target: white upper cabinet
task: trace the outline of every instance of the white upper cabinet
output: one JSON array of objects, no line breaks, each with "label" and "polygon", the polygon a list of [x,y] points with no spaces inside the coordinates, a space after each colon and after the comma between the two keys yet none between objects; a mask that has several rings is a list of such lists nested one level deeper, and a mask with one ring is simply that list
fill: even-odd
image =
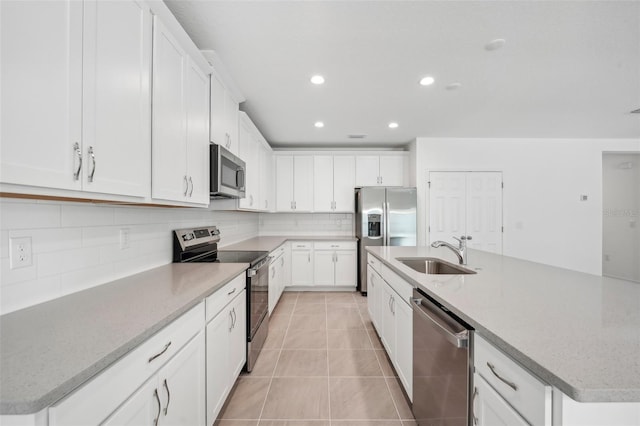
[{"label": "white upper cabinet", "polygon": [[154,16],[153,90],[152,145],[152,198],[204,205],[208,205],[208,177],[208,98],[208,80],[192,61],[189,56],[159,18]]},{"label": "white upper cabinet", "polygon": [[271,149],[267,143],[246,113],[242,112],[239,115],[239,156],[246,162],[246,179],[245,198],[240,199],[238,205],[240,209],[254,210],[259,211],[268,211],[269,207],[270,192],[272,187],[272,168],[270,167],[271,155]]},{"label": "white upper cabinet", "polygon": [[220,77],[215,72],[211,74],[210,107],[210,141],[224,147],[236,155],[239,155],[238,130],[238,120],[239,104],[232,96]]},{"label": "white upper cabinet", "polygon": [[313,156],[308,155],[296,156],[276,156],[276,210],[282,212],[309,212],[313,211],[313,205],[314,161]]},{"label": "white upper cabinet", "polygon": [[151,13],[146,4],[133,1],[111,2],[79,2],[75,1],[31,2],[7,1],[1,3],[2,75],[2,137],[0,182],[48,188],[79,190],[108,194],[144,197],[149,195],[150,147],[150,107]]},{"label": "white upper cabinet", "polygon": [[370,155],[356,156],[356,174],[355,185],[359,187],[366,186],[400,186],[404,185],[405,167],[405,155],[379,155],[381,156]]},{"label": "white upper cabinet", "polygon": [[314,211],[319,212],[354,212],[355,165],[355,157],[351,156],[327,156],[315,155],[314,160]]}]

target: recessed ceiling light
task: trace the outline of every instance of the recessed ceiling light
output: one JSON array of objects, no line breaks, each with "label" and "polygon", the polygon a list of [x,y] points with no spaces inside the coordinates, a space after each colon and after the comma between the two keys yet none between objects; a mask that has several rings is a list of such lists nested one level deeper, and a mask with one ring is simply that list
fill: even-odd
[{"label": "recessed ceiling light", "polygon": [[324,123],[320,121],[317,122],[315,122],[314,125],[316,128],[322,128],[324,127]]},{"label": "recessed ceiling light", "polygon": [[436,81],[435,80],[433,77],[429,76],[424,76],[420,81],[420,85],[425,86],[427,86],[432,84]]},{"label": "recessed ceiling light", "polygon": [[325,81],[324,77],[320,75],[315,75],[310,78],[311,83],[312,83],[316,85],[320,85],[324,83]]},{"label": "recessed ceiling light", "polygon": [[458,82],[454,82],[447,85],[446,88],[448,90],[456,90],[462,86],[462,84]]},{"label": "recessed ceiling light", "polygon": [[390,122],[388,125],[389,128],[394,129],[399,127],[397,126],[399,126],[397,122]]},{"label": "recessed ceiling light", "polygon": [[497,50],[501,48],[506,44],[506,40],[504,39],[494,39],[485,45],[485,50],[490,51],[492,51]]}]

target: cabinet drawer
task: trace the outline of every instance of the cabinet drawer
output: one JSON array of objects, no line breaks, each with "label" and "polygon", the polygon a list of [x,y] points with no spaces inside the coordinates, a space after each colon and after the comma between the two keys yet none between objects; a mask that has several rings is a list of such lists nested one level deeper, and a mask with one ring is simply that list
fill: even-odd
[{"label": "cabinet drawer", "polygon": [[551,425],[551,387],[545,384],[476,333],[474,347],[474,361],[475,371],[483,377],[493,388],[531,424],[538,425]]},{"label": "cabinet drawer", "polygon": [[405,303],[410,304],[410,300],[412,296],[413,290],[413,286],[407,282],[385,265],[381,265],[381,275],[384,280],[397,292]]},{"label": "cabinet drawer", "polygon": [[381,273],[381,263],[377,258],[370,254],[369,255],[368,253],[367,258],[368,265],[370,265],[376,272]]},{"label": "cabinet drawer", "polygon": [[294,250],[311,249],[313,245],[312,242],[308,241],[292,241],[291,244],[291,249]]},{"label": "cabinet drawer", "polygon": [[67,426],[79,425],[99,424],[109,415],[130,395],[183,347],[204,327],[204,304],[201,303],[177,319],[143,343],[131,352],[77,390],[49,409],[49,422],[50,426],[63,425]]},{"label": "cabinet drawer", "polygon": [[319,250],[355,250],[356,246],[355,242],[349,241],[334,241],[330,242],[326,241],[320,242],[314,242],[314,249]]},{"label": "cabinet drawer", "polygon": [[242,273],[211,295],[206,298],[206,321],[208,322],[212,319],[246,287],[246,274]]}]

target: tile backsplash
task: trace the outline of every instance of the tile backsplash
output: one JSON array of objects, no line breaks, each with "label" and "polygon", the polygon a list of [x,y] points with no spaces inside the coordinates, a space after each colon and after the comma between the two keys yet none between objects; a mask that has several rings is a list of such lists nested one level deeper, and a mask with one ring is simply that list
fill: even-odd
[{"label": "tile backsplash", "polygon": [[[129,275],[170,263],[172,259],[172,241],[170,231],[178,228],[202,225],[217,225],[222,232],[225,246],[258,235],[258,214],[249,212],[215,211],[203,209],[113,206],[114,205],[22,200],[3,198],[0,202],[0,315],[111,281]],[[10,269],[9,248],[9,239],[29,236],[32,250],[31,265],[16,269]],[[121,244],[121,230],[129,234],[128,243]]]},{"label": "tile backsplash", "polygon": [[260,235],[275,235],[298,236],[302,235],[315,236],[324,236],[328,235],[345,236],[349,236],[354,235],[354,215],[349,213],[315,213],[311,214],[297,213],[261,213],[259,221]]}]

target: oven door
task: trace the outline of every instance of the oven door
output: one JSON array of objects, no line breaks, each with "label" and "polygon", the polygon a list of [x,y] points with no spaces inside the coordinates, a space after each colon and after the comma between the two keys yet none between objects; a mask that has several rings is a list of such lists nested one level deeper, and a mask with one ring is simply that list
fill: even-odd
[{"label": "oven door", "polygon": [[248,341],[252,341],[265,317],[268,315],[268,303],[269,279],[268,269],[270,257],[254,268],[250,268],[247,272],[247,287],[248,307],[247,305],[248,318],[247,325]]}]

